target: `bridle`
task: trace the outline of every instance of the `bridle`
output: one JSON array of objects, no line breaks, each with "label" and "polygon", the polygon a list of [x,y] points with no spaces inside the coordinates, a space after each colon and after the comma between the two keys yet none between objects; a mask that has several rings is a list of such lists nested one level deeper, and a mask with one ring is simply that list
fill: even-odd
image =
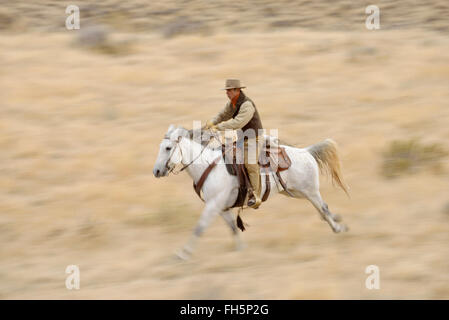
[{"label": "bridle", "polygon": [[[172,173],[176,175],[178,174],[184,170],[197,160],[202,154],[212,140],[211,138],[208,142],[202,149],[198,156],[194,159],[188,164],[183,166],[178,172],[173,172],[176,166],[175,164],[171,170],[168,166],[168,165],[177,147],[179,150],[181,154],[181,159],[183,158],[182,151],[182,150],[179,145],[181,139],[185,137],[183,136],[179,136],[177,141],[176,139],[175,143],[176,141],[176,146],[173,150],[172,153],[165,164],[165,168],[168,170],[168,174]],[[167,139],[170,140],[170,137],[166,134],[163,139]],[[215,136],[214,134],[214,138],[217,139]]]},{"label": "bridle", "polygon": [[[178,149],[180,140],[183,137],[180,137],[176,143],[176,145],[168,159],[166,163],[165,162],[165,167],[168,171],[168,174],[172,172],[176,166],[175,164],[171,170],[168,165],[168,164],[171,160],[171,159],[175,152],[175,151],[177,147]],[[166,135],[164,137],[164,139],[165,139],[171,140],[169,139],[171,138]],[[180,147],[181,157],[182,159],[182,152]],[[177,174],[176,172],[175,174]]]}]

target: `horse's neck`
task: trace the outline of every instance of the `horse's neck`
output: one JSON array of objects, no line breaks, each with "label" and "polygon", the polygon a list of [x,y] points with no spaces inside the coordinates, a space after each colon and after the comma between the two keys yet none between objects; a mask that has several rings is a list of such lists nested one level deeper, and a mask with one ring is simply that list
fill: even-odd
[{"label": "horse's neck", "polygon": [[[189,165],[186,170],[193,180],[197,182],[200,178],[203,173],[207,168],[212,161],[219,155],[219,152],[205,147],[198,143],[189,139],[182,139],[181,143],[181,149],[183,156],[182,161],[183,165]],[[184,159],[184,154],[185,156],[186,159]]]}]

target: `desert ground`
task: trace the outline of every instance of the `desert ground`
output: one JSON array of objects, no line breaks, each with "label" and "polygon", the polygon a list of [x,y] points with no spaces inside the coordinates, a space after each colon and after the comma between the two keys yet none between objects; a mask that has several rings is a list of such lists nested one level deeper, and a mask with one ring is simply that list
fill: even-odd
[{"label": "desert ground", "polygon": [[[105,1],[95,6],[80,0],[81,29],[65,30],[66,2],[41,0],[0,3],[0,299],[449,299],[449,86],[449,7],[446,1],[377,1],[381,11],[380,30],[365,29],[365,2],[338,1],[331,5],[328,1],[246,1],[230,6],[224,1]],[[191,234],[204,205],[193,190],[191,178],[184,173],[156,180],[152,172],[161,141],[170,124],[191,128],[194,120],[206,121],[222,109],[228,98],[221,89],[226,78],[240,78],[248,88],[244,91],[255,101],[266,129],[279,129],[279,137],[302,148],[329,138],[337,141],[344,180],[350,186],[349,197],[323,174],[320,189],[332,212],[340,214],[350,229],[346,234],[334,234],[309,202],[278,195],[255,210],[243,210],[243,218],[250,226],[240,235],[248,247],[236,252],[230,231],[220,217],[205,231],[191,260],[183,262],[174,256]],[[79,265],[81,279],[79,291],[66,289],[66,266]],[[369,290],[365,285],[367,265],[379,266],[381,288]],[[404,151],[396,145],[400,142],[414,146]]]}]

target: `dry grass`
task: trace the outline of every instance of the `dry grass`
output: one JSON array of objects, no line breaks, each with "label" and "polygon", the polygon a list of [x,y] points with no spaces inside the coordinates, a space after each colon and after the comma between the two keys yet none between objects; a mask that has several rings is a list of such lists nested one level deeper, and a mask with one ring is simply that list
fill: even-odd
[{"label": "dry grass", "polygon": [[397,177],[403,174],[414,173],[424,168],[428,167],[437,173],[442,173],[444,159],[447,155],[447,152],[444,148],[441,143],[425,144],[416,139],[411,139],[404,141],[395,141],[391,142],[388,148],[384,153],[384,162],[382,168],[382,174],[389,178]]},{"label": "dry grass", "polygon": [[[225,1],[191,1],[186,9],[176,1],[105,1],[81,12],[89,23],[106,25],[111,30],[108,39],[121,50],[122,39],[131,45],[122,55],[77,46],[78,33],[63,29],[64,5],[60,0],[34,2],[6,2],[0,14],[0,237],[0,297],[6,299],[60,298],[65,299],[131,298],[176,299],[202,298],[249,299],[355,298],[360,299],[420,298],[449,299],[448,215],[447,210],[448,171],[419,170],[414,174],[386,180],[380,173],[386,147],[393,141],[406,141],[419,136],[423,142],[392,147],[395,162],[405,157],[411,168],[434,163],[429,157],[446,161],[439,152],[449,148],[449,93],[447,86],[449,76],[446,1],[434,1],[431,6],[417,1],[381,2],[383,28],[378,32],[364,30],[364,6],[346,0],[329,6],[327,1],[269,1],[256,7],[253,1],[245,1],[234,7]],[[335,236],[310,203],[278,196],[254,211],[245,211],[242,218],[251,226],[241,235],[249,246],[242,252],[233,252],[230,232],[222,221],[214,222],[205,234],[192,261],[184,263],[175,260],[173,253],[188,239],[203,206],[186,174],[156,180],[151,173],[162,137],[171,123],[190,128],[193,120],[207,120],[222,108],[227,99],[220,89],[226,77],[240,77],[248,87],[247,94],[256,102],[266,129],[278,128],[280,138],[303,147],[330,138],[337,141],[343,177],[351,188],[351,200],[323,177],[321,192],[331,211],[342,215],[351,232]],[[66,265],[80,265],[81,291],[68,291],[64,286]],[[365,267],[371,264],[380,266],[381,290],[375,292],[365,289]],[[179,33],[165,29],[182,15],[199,26]],[[80,1],[81,11],[90,1]]]}]

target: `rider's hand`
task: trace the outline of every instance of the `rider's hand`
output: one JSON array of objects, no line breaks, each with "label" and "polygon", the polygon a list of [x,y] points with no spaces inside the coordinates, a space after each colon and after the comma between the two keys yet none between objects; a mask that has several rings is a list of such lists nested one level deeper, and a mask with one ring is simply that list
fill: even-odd
[{"label": "rider's hand", "polygon": [[209,119],[206,123],[205,128],[208,129],[212,128],[214,125],[212,121],[210,120]]}]

